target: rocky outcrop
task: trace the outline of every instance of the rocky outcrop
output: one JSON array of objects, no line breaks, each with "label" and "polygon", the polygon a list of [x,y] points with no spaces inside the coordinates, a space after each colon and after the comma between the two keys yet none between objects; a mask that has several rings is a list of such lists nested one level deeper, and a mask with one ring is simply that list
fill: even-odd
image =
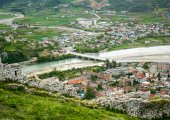
[{"label": "rocky outcrop", "polygon": [[93,101],[95,102],[93,103],[97,103],[98,105],[110,110],[116,110],[120,112],[126,113],[131,116],[138,117],[142,119],[153,119],[170,117],[170,99],[163,99],[153,100],[151,101],[147,99],[141,98],[130,98],[126,97],[121,98],[120,96],[118,97],[114,96],[116,97],[111,97],[99,98]]},{"label": "rocky outcrop", "polygon": [[169,110],[170,106],[170,101],[168,100],[156,100],[158,101],[154,101],[144,102],[138,103],[139,107],[137,114],[137,116],[140,116],[140,118],[145,118],[149,119],[158,118],[163,118],[170,117],[170,108]]}]

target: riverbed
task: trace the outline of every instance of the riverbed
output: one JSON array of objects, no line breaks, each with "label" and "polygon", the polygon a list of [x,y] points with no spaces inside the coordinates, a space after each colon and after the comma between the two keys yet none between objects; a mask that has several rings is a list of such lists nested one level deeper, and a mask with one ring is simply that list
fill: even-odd
[{"label": "riverbed", "polygon": [[97,57],[113,60],[115,60],[119,62],[170,62],[170,45],[165,45],[167,46],[160,46],[148,47],[136,48],[120,50],[107,52],[103,52],[96,54],[95,55],[95,56],[99,56]]},{"label": "riverbed", "polygon": [[67,70],[74,68],[83,68],[85,67],[100,66],[104,64],[101,62],[97,62],[85,60],[74,58],[70,59],[63,60],[51,62],[42,63],[28,66],[23,66],[22,68],[22,72],[25,74],[41,74],[50,72],[54,70],[55,69],[60,71]]}]

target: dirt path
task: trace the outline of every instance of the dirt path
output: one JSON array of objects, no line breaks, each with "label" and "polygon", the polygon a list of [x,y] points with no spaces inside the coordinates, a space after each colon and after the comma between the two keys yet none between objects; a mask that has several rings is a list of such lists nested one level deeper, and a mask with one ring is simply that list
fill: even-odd
[{"label": "dirt path", "polygon": [[16,17],[6,19],[0,20],[0,24],[12,25],[13,21],[16,19],[24,18],[24,15],[23,14],[15,13],[16,14],[12,13],[0,13],[3,14],[12,14]]}]

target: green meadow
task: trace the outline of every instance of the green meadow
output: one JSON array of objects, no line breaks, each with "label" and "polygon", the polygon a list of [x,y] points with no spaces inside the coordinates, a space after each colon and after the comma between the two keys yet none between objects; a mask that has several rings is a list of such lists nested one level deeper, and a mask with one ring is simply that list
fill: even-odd
[{"label": "green meadow", "polygon": [[23,91],[12,90],[6,89],[9,83],[1,83],[0,88],[0,120],[4,119],[25,120],[139,120],[136,118],[130,117],[124,114],[115,113],[110,111],[106,111],[106,110],[100,108],[96,109],[83,106],[79,104],[80,100],[68,99],[64,98],[58,95],[52,96],[47,95],[45,91],[40,90],[36,89],[36,94],[30,94],[26,93]]}]

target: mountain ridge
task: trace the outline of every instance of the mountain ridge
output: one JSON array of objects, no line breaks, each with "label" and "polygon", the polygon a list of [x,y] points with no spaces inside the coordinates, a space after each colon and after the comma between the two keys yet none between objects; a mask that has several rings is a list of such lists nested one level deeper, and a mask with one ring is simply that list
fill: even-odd
[{"label": "mountain ridge", "polygon": [[1,0],[0,3],[1,8],[2,8],[6,9],[8,5],[8,9],[10,9],[10,11],[14,11],[21,12],[25,10],[22,9],[29,9],[33,9],[40,10],[48,8],[52,8],[56,6],[58,6],[62,4],[67,4],[71,6],[77,6],[81,7],[85,9],[88,8],[96,10],[100,10],[105,9],[110,10],[123,11],[138,12],[142,12],[151,11],[156,9],[163,8],[169,9],[170,7],[170,1],[168,0],[129,0],[21,0]]}]

